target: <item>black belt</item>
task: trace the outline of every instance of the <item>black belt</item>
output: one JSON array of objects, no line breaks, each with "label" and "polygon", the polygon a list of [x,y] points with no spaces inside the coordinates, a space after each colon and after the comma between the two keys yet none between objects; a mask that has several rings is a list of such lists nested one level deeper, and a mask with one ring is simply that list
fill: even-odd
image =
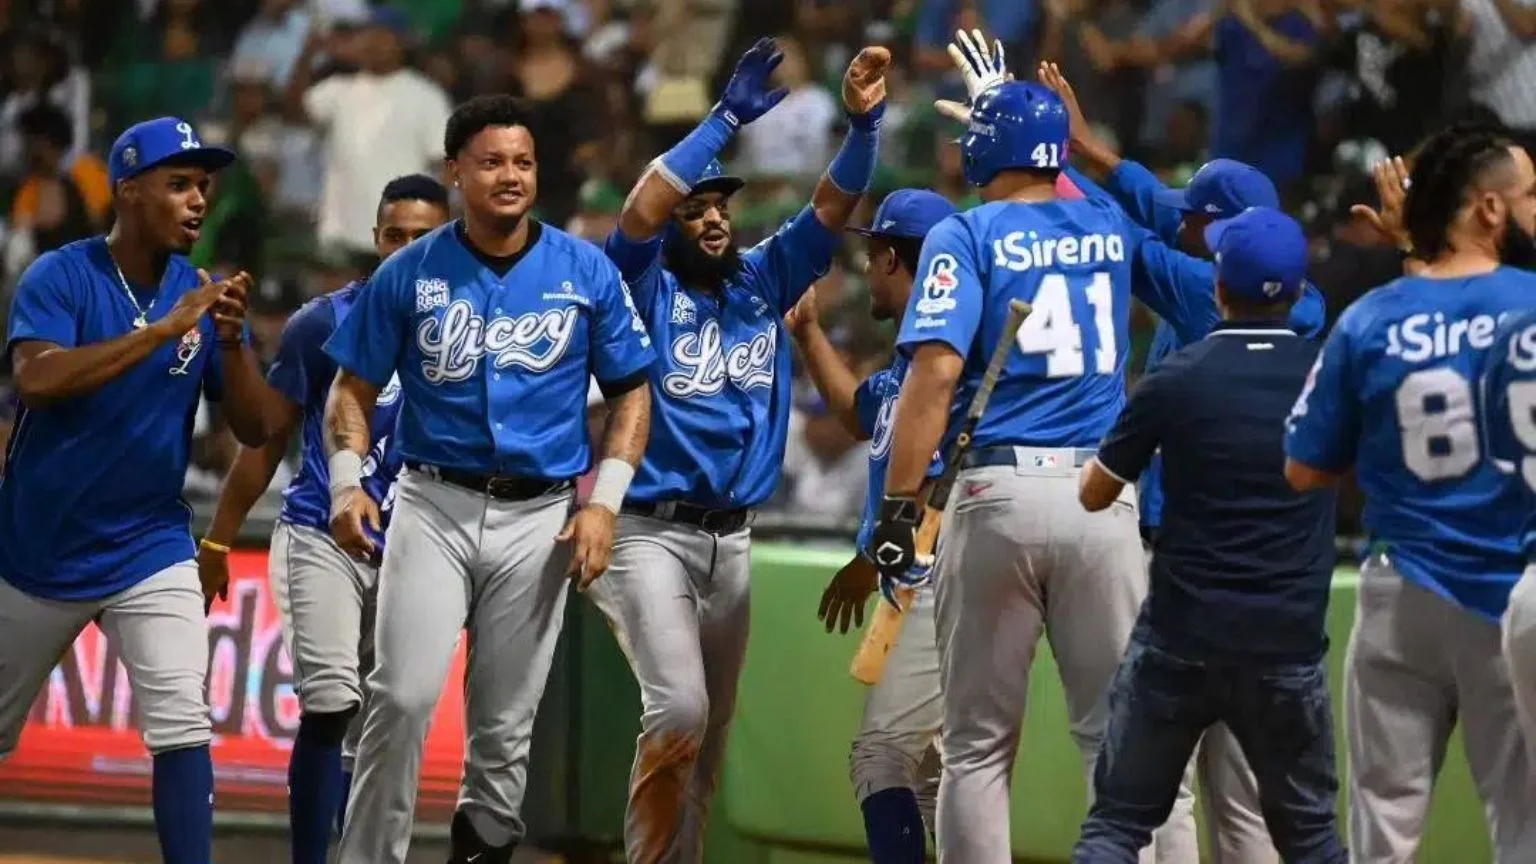
[{"label": "black belt", "polygon": [[[1019,465],[1019,455],[1015,447],[1003,445],[970,451],[961,463],[963,468],[972,468],[1002,466],[1015,467]],[[1072,464],[1064,467],[1079,468],[1086,464],[1097,452],[1091,448],[1046,448],[1024,447],[1025,450],[1055,451],[1069,453]]]},{"label": "black belt", "polygon": [[525,501],[570,490],[575,487],[571,480],[556,481],[514,476],[481,474],[436,466],[407,460],[406,466],[442,482],[480,493],[497,500],[508,501]]},{"label": "black belt", "polygon": [[745,528],[751,521],[755,511],[748,508],[726,509],[714,509],[676,501],[654,502],[626,502],[621,507],[622,512],[693,526],[715,535],[726,535],[735,533]]}]

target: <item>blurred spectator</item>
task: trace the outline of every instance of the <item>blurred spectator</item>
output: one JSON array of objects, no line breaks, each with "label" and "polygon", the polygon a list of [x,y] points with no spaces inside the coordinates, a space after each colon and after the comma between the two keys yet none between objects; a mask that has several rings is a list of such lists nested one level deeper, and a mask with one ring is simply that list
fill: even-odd
[{"label": "blurred spectator", "polygon": [[583,184],[576,213],[565,227],[567,232],[602,246],[617,224],[617,218],[624,202],[624,193],[604,179],[595,177]]},{"label": "blurred spectator", "polygon": [[507,66],[508,80],[504,89],[525,99],[531,108],[530,130],[536,143],[538,163],[537,214],[546,222],[563,226],[574,214],[578,192],[590,165],[596,161],[604,134],[609,134],[609,113],[600,84],[580,53],[580,46],[565,29],[573,0],[520,0],[520,12]]},{"label": "blurred spectator", "polygon": [[1376,230],[1362,219],[1352,216],[1350,210],[1352,205],[1376,206],[1376,195],[1373,181],[1366,174],[1351,179],[1340,191],[1337,202],[1324,225],[1326,233],[1317,244],[1316,254],[1308,276],[1324,295],[1329,329],[1347,307],[1365,293],[1402,275],[1402,264],[1397,249],[1382,242]]},{"label": "blurred spectator", "polygon": [[1496,115],[1500,121],[1520,134],[1527,146],[1536,145],[1536,44],[1536,7],[1527,0],[1463,0],[1463,8],[1471,20],[1469,68],[1471,101]]},{"label": "blurred spectator", "polygon": [[[845,522],[858,517],[861,511],[868,477],[868,443],[855,441],[823,401],[817,397],[804,404],[801,411],[792,416],[784,465],[786,479],[790,485],[788,504],[795,516],[832,522]],[[861,369],[860,377],[867,373]]]},{"label": "blurred spectator", "polygon": [[813,180],[825,169],[836,125],[841,117],[841,101],[815,80],[802,46],[793,38],[779,37],[778,45],[784,57],[776,73],[776,86],[789,89],[788,95],[767,114],[741,129],[738,135],[741,147],[735,168],[750,179]]},{"label": "blurred spectator", "polygon": [[313,60],[332,38],[322,31],[313,30],[291,76],[288,92],[290,110],[318,126],[322,139],[324,176],[318,221],[318,242],[333,245],[360,259],[373,259],[372,231],[379,189],[396,176],[424,171],[442,174],[443,137],[450,106],[442,88],[418,71],[405,65],[406,41],[410,35],[403,15],[390,7],[378,7],[358,36],[360,69],[355,72],[335,74],[310,87]]},{"label": "blurred spectator", "polygon": [[[1028,70],[1036,57],[1037,29],[1040,17],[1039,4],[1033,0],[917,0],[916,40],[921,64],[928,71],[946,73],[953,66],[945,50],[957,28],[985,27],[988,35],[1004,42],[1010,67],[1016,70]],[[968,13],[981,20],[965,20]]]},{"label": "blurred spectator", "polygon": [[[656,12],[652,24],[656,37],[650,61],[636,76],[636,91],[645,98],[641,113],[651,139],[647,158],[668,148],[683,137],[708,112],[740,53],[726,57],[725,52],[739,5],[738,0],[656,0]],[[747,3],[748,7],[778,5],[773,3]]]},{"label": "blurred spectator", "polygon": [[1135,40],[1111,50],[1116,62],[1155,69],[1162,64],[1211,54],[1216,62],[1216,101],[1210,155],[1241,160],[1261,169],[1284,191],[1302,179],[1314,132],[1313,93],[1317,81],[1322,13],[1312,0],[1294,6],[1291,0],[1231,0],[1216,11],[1200,13],[1167,38],[1155,43]]},{"label": "blurred spectator", "polygon": [[71,133],[69,118],[52,104],[40,103],[28,109],[17,119],[23,140],[27,169],[12,205],[11,221],[16,237],[12,242],[27,242],[34,256],[91,234],[96,227],[85,189],[97,205],[97,213],[104,213],[102,202],[110,203],[105,166],[93,157],[70,158]]},{"label": "blurred spectator", "polygon": [[67,120],[69,135],[65,150],[67,156],[83,152],[89,144],[90,81],[85,69],[72,63],[64,38],[56,31],[37,29],[20,34],[11,45],[6,80],[9,90],[0,103],[0,175],[16,177],[25,169],[23,147],[17,121],[23,112],[40,104],[49,104],[62,111]]},{"label": "blurred spectator", "polygon": [[244,28],[237,39],[229,63],[234,68],[264,70],[266,82],[270,87],[281,90],[286,88],[293,69],[301,54],[312,25],[310,15],[300,7],[299,0],[263,0],[258,14]]},{"label": "blurred spectator", "polygon": [[167,115],[193,117],[201,115],[213,101],[222,56],[228,49],[234,23],[223,18],[223,8],[214,0],[159,0],[149,17],[121,36],[118,45],[124,56],[121,65],[110,83],[118,113],[112,125],[120,127],[151,117]]},{"label": "blurred spectator", "polygon": [[1350,75],[1348,98],[1339,109],[1345,121],[1338,125],[1341,137],[1375,139],[1391,153],[1405,153],[1434,129],[1461,112],[1468,98],[1466,67],[1470,21],[1454,0],[1350,0],[1339,17],[1332,61]]}]

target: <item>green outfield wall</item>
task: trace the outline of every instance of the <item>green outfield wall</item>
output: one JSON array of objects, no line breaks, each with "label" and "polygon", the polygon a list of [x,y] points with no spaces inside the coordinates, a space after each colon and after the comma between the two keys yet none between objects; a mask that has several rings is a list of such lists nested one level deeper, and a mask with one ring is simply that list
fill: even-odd
[{"label": "green outfield wall", "polygon": [[[825,634],[814,613],[829,576],[848,559],[851,550],[765,542],[754,545],[751,640],[721,793],[711,817],[707,846],[708,864],[826,864],[864,860],[862,827],[847,774],[849,744],[860,718],[863,690],[846,672],[858,638]],[[621,830],[627,773],[638,727],[638,692],[602,618],[577,596],[536,734],[528,816],[537,833],[617,841]],[[1048,645],[1042,640],[1032,677],[1029,706],[1012,788],[1012,847],[1020,862],[1066,861],[1085,810],[1080,756],[1068,733],[1062,693]],[[1473,789],[1458,735],[1442,772],[1419,864],[1474,864],[1491,860],[1485,822]],[[1331,678],[1343,777],[1342,662],[1354,613],[1357,572],[1343,569],[1336,576],[1329,612]]]}]

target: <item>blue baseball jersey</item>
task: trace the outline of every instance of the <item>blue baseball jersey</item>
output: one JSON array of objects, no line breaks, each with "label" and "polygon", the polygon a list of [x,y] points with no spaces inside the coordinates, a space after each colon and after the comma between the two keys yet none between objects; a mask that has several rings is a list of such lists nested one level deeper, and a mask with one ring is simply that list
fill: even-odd
[{"label": "blue baseball jersey", "polygon": [[589,470],[594,460],[587,426],[586,399],[590,376],[605,384],[629,380],[655,360],[649,337],[618,271],[595,246],[552,227],[531,221],[527,246],[513,261],[488,261],[468,244],[459,221],[442,226],[394,254],[377,269],[327,342],[324,350],[339,366],[383,389],[397,374],[402,398],[395,432],[401,460],[463,471],[557,481],[573,479]]},{"label": "blue baseball jersey", "polygon": [[1125,215],[1114,203],[1092,199],[1029,203],[994,202],[949,217],[932,229],[924,243],[915,287],[898,336],[898,349],[909,356],[920,344],[942,341],[966,359],[952,411],[951,431],[956,430],[1006,321],[1009,302],[1016,298],[1031,302],[1034,310],[1021,326],[986,413],[978,424],[972,446],[1095,447],[1112,425],[1125,402],[1124,367],[1128,351],[1131,263],[1136,251]]},{"label": "blue baseball jersey", "polygon": [[646,327],[659,343],[658,358],[650,373],[654,399],[649,444],[627,497],[640,502],[679,500],[706,507],[739,508],[756,506],[771,497],[780,480],[792,404],[791,353],[782,330],[782,318],[812,283],[827,273],[841,238],[821,224],[807,207],[767,239],[741,254],[741,271],[717,293],[685,286],[662,263],[663,235],[636,241],[615,230],[606,241],[606,252],[627,279]]},{"label": "blue baseball jersey", "polygon": [[1404,277],[1367,293],[1342,314],[1327,341],[1287,422],[1287,457],[1316,469],[1341,475],[1353,465],[1366,500],[1362,519],[1374,545],[1403,577],[1470,610],[1497,620],[1524,565],[1519,542],[1525,516],[1520,496],[1480,447],[1475,389],[1500,316],[1527,308],[1536,294],[1536,274],[1505,267],[1484,275],[1451,279]]},{"label": "blue baseball jersey", "polygon": [[[1173,208],[1156,204],[1155,196],[1164,188],[1156,176],[1134,160],[1123,160],[1109,175],[1105,190],[1074,169],[1067,169],[1068,176],[1088,197],[1109,199],[1123,207],[1136,226],[1133,230],[1142,235],[1133,269],[1132,293],[1157,314],[1158,319],[1143,371],[1150,374],[1168,355],[1206,338],[1222,320],[1215,301],[1215,272],[1213,263],[1178,250],[1177,244],[1183,213]],[[1315,286],[1307,283],[1289,315],[1290,330],[1308,340],[1321,336],[1326,320],[1326,302]],[[1155,456],[1138,483],[1141,525],[1153,528],[1160,526],[1163,501],[1161,456]]]},{"label": "blue baseball jersey", "polygon": [[[194,558],[190,509],[181,497],[200,397],[219,400],[224,386],[212,317],[206,315],[196,327],[94,391],[48,407],[19,406],[0,483],[0,577],[27,594],[58,601],[98,600],[122,592],[165,568]],[[22,275],[10,313],[7,351],[28,340],[52,343],[66,349],[110,341],[130,333],[138,312],[100,235],[68,244],[37,258]],[[159,287],[133,285],[134,296],[152,322],[165,316],[180,298],[200,285],[196,269],[182,256],[171,256]]]},{"label": "blue baseball jersey", "polygon": [[[301,410],[301,465],[284,493],[284,503],[279,520],[329,533],[331,503],[323,417],[329,391],[336,374],[336,364],[324,351],[325,344],[352,306],[365,283],[352,283],[337,291],[309,301],[289,318],[281,335],[275,360],[267,376],[268,384]],[[391,492],[401,464],[393,433],[401,401],[398,375],[391,378],[378,397],[371,424],[373,441],[368,458],[364,460],[363,487],[379,505],[386,524],[393,497]],[[374,536],[374,541],[382,546],[382,536]]]},{"label": "blue baseball jersey", "polygon": [[1482,403],[1479,417],[1488,454],[1499,469],[1510,472],[1505,482],[1521,502],[1518,512],[1524,515],[1521,544],[1527,562],[1536,562],[1536,309],[1527,309],[1500,322],[1493,343],[1486,356],[1480,389]]}]

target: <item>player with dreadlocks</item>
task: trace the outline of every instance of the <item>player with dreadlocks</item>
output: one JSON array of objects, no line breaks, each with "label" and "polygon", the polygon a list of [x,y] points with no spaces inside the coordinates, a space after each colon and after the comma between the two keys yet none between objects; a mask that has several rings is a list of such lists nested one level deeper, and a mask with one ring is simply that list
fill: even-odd
[{"label": "player with dreadlocks", "polygon": [[[1476,126],[1456,126],[1436,134],[1423,144],[1406,179],[1397,160],[1377,169],[1386,227],[1414,261],[1408,275],[1370,292],[1347,309],[1331,334],[1288,421],[1286,475],[1297,490],[1324,488],[1353,467],[1366,498],[1364,521],[1373,543],[1362,570],[1358,609],[1346,660],[1351,860],[1367,864],[1413,860],[1452,728],[1462,722],[1468,762],[1492,824],[1495,863],[1536,861],[1536,802],[1532,802],[1531,765],[1518,727],[1513,693],[1501,649],[1500,620],[1524,565],[1520,542],[1524,516],[1519,488],[1506,482],[1479,442],[1475,385],[1500,317],[1532,307],[1536,290],[1536,178],[1529,153],[1497,131]],[[1401,217],[1394,211],[1408,189]]]}]

